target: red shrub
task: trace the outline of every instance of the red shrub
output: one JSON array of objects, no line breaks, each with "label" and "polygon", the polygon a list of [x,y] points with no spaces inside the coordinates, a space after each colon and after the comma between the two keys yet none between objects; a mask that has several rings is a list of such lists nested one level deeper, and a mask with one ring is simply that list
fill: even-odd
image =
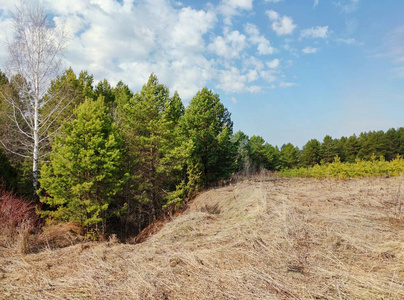
[{"label": "red shrub", "polygon": [[38,217],[35,211],[35,206],[32,202],[28,202],[24,200],[24,198],[4,189],[4,186],[0,186],[0,234],[9,239],[14,239],[15,237],[22,229],[32,231],[36,226],[38,222]]}]

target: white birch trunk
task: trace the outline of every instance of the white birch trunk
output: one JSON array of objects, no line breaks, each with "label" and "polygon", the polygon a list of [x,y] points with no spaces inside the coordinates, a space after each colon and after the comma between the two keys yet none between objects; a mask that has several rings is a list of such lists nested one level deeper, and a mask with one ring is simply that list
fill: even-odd
[{"label": "white birch trunk", "polygon": [[42,156],[40,152],[49,136],[47,131],[56,117],[66,108],[61,106],[62,100],[49,109],[47,115],[42,115],[41,111],[49,104],[49,94],[46,102],[44,98],[52,80],[59,74],[61,63],[61,54],[66,44],[66,33],[62,28],[59,32],[49,24],[43,6],[35,5],[24,0],[20,0],[13,13],[14,29],[14,35],[11,41],[7,40],[9,52],[8,71],[9,78],[16,75],[20,75],[22,79],[18,84],[19,94],[18,99],[5,97],[12,108],[11,119],[14,123],[18,134],[22,137],[18,141],[22,148],[16,150],[12,147],[8,148],[4,141],[0,140],[1,144],[7,149],[14,153],[24,157],[32,157],[33,184],[34,194],[38,189],[39,163]]}]

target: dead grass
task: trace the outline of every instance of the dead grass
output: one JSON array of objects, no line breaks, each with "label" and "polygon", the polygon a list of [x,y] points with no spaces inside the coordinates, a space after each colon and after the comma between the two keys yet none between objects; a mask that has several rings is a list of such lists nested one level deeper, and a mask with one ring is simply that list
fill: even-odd
[{"label": "dead grass", "polygon": [[139,245],[120,244],[113,240],[103,243],[80,244],[61,249],[26,255],[13,254],[10,249],[0,249],[0,298],[31,299],[404,299],[404,222],[402,213],[398,214],[397,199],[401,178],[374,178],[339,181],[304,179],[275,179],[263,176],[231,186],[211,190],[201,194],[192,202],[185,213],[166,225],[156,234]]}]

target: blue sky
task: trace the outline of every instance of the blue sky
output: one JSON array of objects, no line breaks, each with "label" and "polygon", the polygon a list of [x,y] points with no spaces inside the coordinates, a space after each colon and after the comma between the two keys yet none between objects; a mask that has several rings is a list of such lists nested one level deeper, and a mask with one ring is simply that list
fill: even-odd
[{"label": "blue sky", "polygon": [[[260,135],[271,144],[280,146],[288,141],[300,147],[312,138],[322,139],[327,134],[337,138],[371,130],[382,130],[403,126],[404,94],[404,0],[379,1],[375,0],[264,0],[260,1],[246,0],[184,1],[152,0],[147,1],[85,0],[53,1],[45,0],[44,4],[56,25],[65,24],[71,38],[65,54],[65,67],[72,66],[75,71],[86,70],[98,80],[105,78],[113,84],[123,79],[135,92],[139,90],[152,71],[173,92],[177,89],[185,104],[205,85],[215,91],[232,114],[235,130],[241,130],[250,135]],[[0,5],[0,28],[10,29],[9,11],[16,1],[1,0]],[[0,44],[0,68],[3,68],[6,57],[5,46]]]}]

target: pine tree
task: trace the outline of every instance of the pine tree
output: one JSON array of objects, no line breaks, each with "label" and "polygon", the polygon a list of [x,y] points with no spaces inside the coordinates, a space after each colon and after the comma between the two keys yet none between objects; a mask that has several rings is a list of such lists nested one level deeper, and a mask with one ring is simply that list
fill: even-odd
[{"label": "pine tree", "polygon": [[317,139],[313,139],[309,141],[308,141],[304,147],[303,148],[301,154],[301,162],[303,166],[313,166],[320,163],[320,143]]},{"label": "pine tree", "polygon": [[136,93],[132,98],[124,100],[125,97],[118,101],[118,118],[124,137],[127,150],[126,160],[131,176],[129,184],[131,192],[126,194],[127,205],[130,214],[143,211],[149,218],[148,222],[153,221],[168,202],[174,202],[178,200],[173,194],[181,181],[180,176],[182,168],[182,153],[178,149],[179,145],[177,125],[184,110],[181,100],[176,92],[172,98],[170,97],[168,88],[158,82],[157,78],[153,73],[140,93]]},{"label": "pine tree", "polygon": [[77,222],[87,226],[96,225],[103,220],[103,230],[105,230],[105,224],[106,212],[115,195],[120,189],[126,179],[120,170],[122,153],[121,152],[121,140],[116,127],[112,122],[102,96],[95,101],[88,99],[75,110],[75,119],[63,125],[60,136],[56,138],[52,145],[52,152],[50,156],[50,163],[44,164],[42,169],[40,181],[42,189],[41,196],[41,202],[56,210],[41,212],[44,216],[48,215],[58,219]]},{"label": "pine tree", "polygon": [[285,144],[281,147],[280,154],[281,169],[288,168],[292,168],[296,167],[299,163],[299,159],[300,153],[298,147],[293,146],[293,144],[289,143]]},{"label": "pine tree", "polygon": [[251,163],[252,165],[251,159],[249,153],[249,138],[244,132],[240,131],[239,131],[233,135],[232,139],[232,143],[236,146],[237,150],[236,163],[236,171],[241,172],[243,172],[245,175],[250,174],[251,170]]},{"label": "pine tree", "polygon": [[229,177],[235,169],[235,158],[237,154],[236,145],[231,141],[233,124],[230,118],[230,114],[220,101],[219,96],[206,88],[204,88],[193,97],[185,112],[181,125],[183,137],[190,142],[189,156],[187,163],[187,183],[190,195],[197,190],[221,179]]}]

